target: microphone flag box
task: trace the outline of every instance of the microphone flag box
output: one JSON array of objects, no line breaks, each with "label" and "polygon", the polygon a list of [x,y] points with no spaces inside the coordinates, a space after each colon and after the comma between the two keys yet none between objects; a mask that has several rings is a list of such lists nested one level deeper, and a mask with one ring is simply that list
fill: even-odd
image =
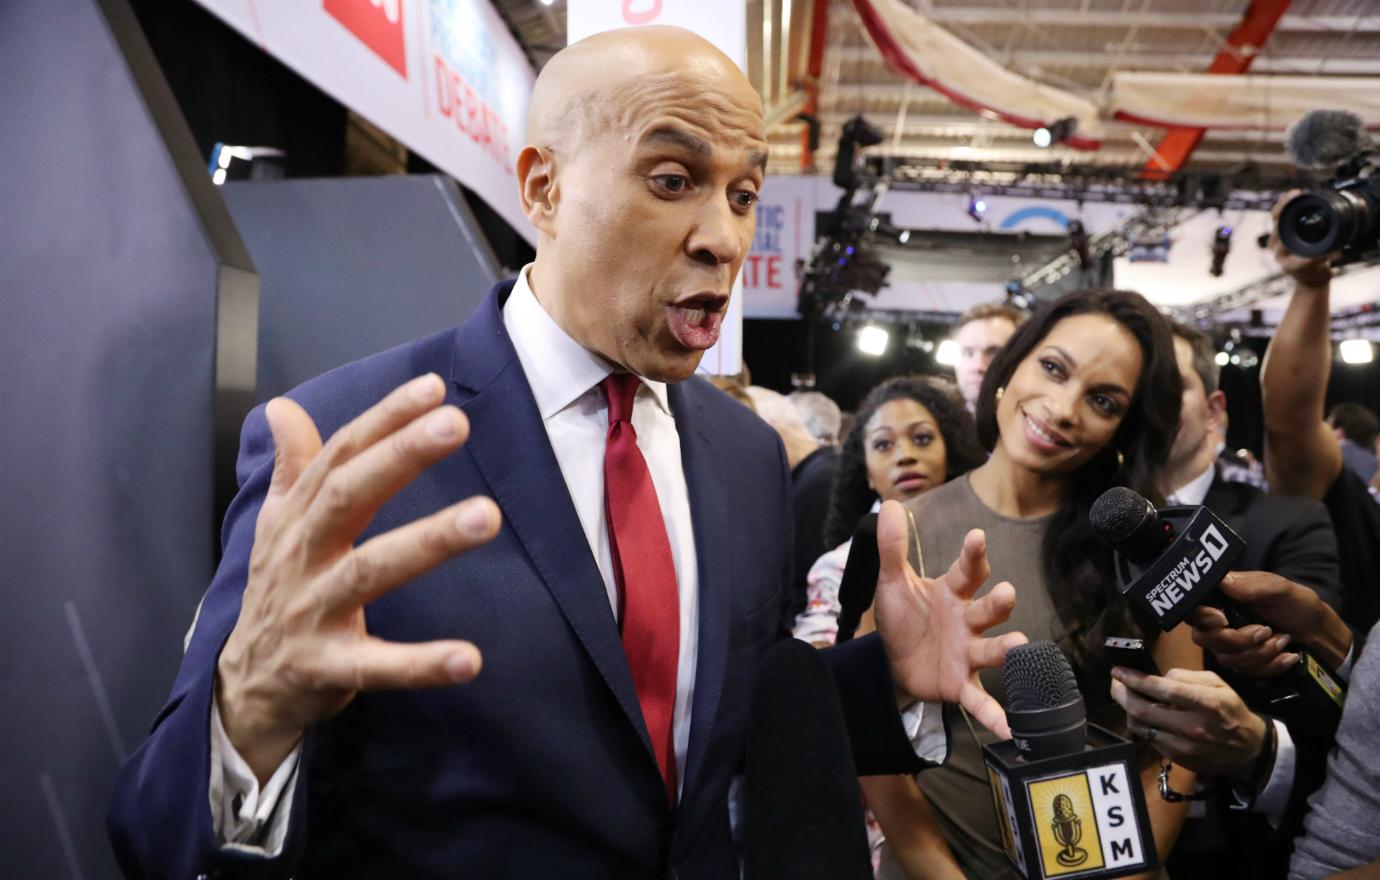
[{"label": "microphone flag box", "polygon": [[1043,759],[1025,760],[1011,739],[982,747],[1005,852],[1019,873],[1028,880],[1053,878],[1115,878],[1157,869],[1158,863],[1132,743],[1090,723],[1083,751]]},{"label": "microphone flag box", "polygon": [[1174,540],[1147,566],[1136,565],[1119,552],[1114,557],[1124,594],[1154,617],[1163,631],[1167,632],[1175,627],[1195,608],[1209,597],[1243,552],[1247,545],[1227,524],[1205,507],[1170,507],[1159,510],[1159,517],[1173,530]]}]

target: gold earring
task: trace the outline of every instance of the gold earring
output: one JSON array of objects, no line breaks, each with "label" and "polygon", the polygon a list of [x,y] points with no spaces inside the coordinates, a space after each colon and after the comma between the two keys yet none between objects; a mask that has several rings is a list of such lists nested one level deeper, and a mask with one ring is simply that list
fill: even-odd
[{"label": "gold earring", "polygon": [[1125,461],[1122,451],[1118,449],[1116,452],[1117,465],[1119,470],[1124,469],[1124,465]]},{"label": "gold earring", "polygon": [[1004,395],[1005,390],[1005,386],[999,386],[995,392],[995,402],[1000,403]]}]

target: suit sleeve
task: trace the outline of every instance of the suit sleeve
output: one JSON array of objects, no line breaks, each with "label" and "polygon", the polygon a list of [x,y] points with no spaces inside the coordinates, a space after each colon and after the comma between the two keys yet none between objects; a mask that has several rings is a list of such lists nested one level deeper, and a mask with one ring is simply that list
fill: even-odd
[{"label": "suit sleeve", "polygon": [[[210,803],[210,720],[218,656],[239,615],[258,513],[272,475],[273,446],[261,406],[245,419],[237,468],[240,490],[228,510],[222,533],[223,558],[204,600],[190,641],[170,694],[149,735],[118,772],[106,821],[117,860],[126,878],[191,878],[203,874],[210,878],[287,878],[300,858],[304,842],[303,815],[306,808],[305,769],[298,773],[288,834],[281,856],[271,860],[220,846],[212,822]],[[304,765],[310,759],[311,745],[309,734],[301,758]]]},{"label": "suit sleeve", "polygon": [[1279,532],[1269,555],[1269,570],[1287,579],[1313,588],[1324,601],[1337,608],[1341,599],[1340,567],[1338,541],[1326,508],[1316,501],[1299,499],[1292,520]]}]

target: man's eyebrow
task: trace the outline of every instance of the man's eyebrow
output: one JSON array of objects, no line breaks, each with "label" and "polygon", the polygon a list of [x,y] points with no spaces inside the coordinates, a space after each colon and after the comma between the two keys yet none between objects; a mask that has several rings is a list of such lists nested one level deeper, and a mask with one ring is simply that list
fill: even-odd
[{"label": "man's eyebrow", "polygon": [[[712,153],[712,147],[706,141],[680,128],[669,126],[660,126],[647,132],[641,139],[642,144],[662,143],[680,147],[700,157],[709,157]],[[768,151],[758,150],[749,154],[747,163],[750,168],[759,169],[765,173],[768,161]]]},{"label": "man's eyebrow", "polygon": [[700,138],[679,128],[667,126],[660,126],[646,133],[640,141],[644,144],[660,142],[678,146],[700,156],[707,156],[711,154],[712,150],[709,144]]}]

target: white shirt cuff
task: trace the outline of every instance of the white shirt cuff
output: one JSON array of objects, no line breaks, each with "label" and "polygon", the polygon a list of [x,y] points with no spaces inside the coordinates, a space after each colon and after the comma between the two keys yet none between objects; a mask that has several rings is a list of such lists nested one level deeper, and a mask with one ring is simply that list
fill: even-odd
[{"label": "white shirt cuff", "polygon": [[917,756],[921,759],[937,765],[944,763],[947,757],[948,747],[948,740],[943,717],[943,707],[941,703],[915,702],[900,712],[904,729]]},{"label": "white shirt cuff", "polygon": [[[1276,735],[1276,754],[1271,774],[1265,786],[1249,806],[1251,810],[1262,813],[1272,827],[1278,828],[1288,803],[1296,770],[1296,749],[1286,725],[1277,719],[1268,719],[1274,724]],[[1239,806],[1247,806],[1238,799]]]},{"label": "white shirt cuff", "polygon": [[218,839],[224,848],[270,858],[281,855],[287,832],[302,745],[298,744],[279,766],[261,789],[254,773],[230,741],[224,729],[217,703],[213,700],[211,709],[210,774],[209,796],[213,826]]},{"label": "white shirt cuff", "polygon": [[1356,653],[1356,642],[1353,637],[1352,643],[1344,660],[1339,666],[1336,671],[1336,675],[1345,683],[1349,682],[1351,672]]}]

